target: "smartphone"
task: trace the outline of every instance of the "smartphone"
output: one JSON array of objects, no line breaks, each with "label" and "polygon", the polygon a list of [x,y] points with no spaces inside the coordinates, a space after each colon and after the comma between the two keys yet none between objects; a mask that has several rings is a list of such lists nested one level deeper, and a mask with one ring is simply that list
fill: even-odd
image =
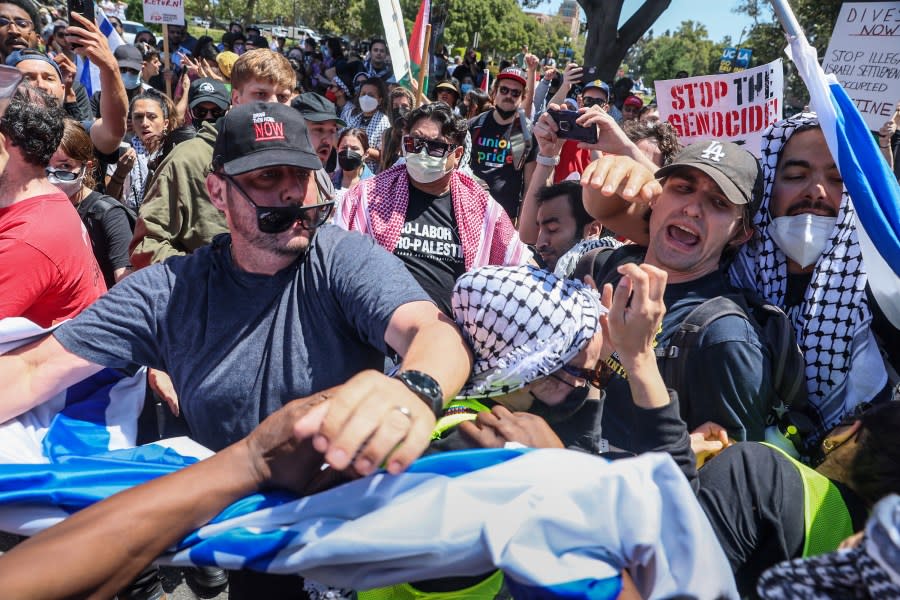
[{"label": "smartphone", "polygon": [[71,18],[71,13],[78,13],[91,22],[95,22],[94,0],[67,0],[67,5],[69,25],[80,27],[80,25]]},{"label": "smartphone", "polygon": [[576,119],[581,115],[577,111],[567,110],[549,110],[547,111],[557,124],[558,128],[557,134],[559,138],[568,139],[593,144],[597,143],[598,139],[598,135],[596,126],[583,126],[576,124]]}]

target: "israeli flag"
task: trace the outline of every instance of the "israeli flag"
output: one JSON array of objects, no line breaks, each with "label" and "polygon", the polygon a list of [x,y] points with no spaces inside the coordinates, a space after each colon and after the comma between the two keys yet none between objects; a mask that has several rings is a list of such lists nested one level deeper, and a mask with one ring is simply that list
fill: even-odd
[{"label": "israeli flag", "polygon": [[810,93],[810,107],[817,115],[829,148],[841,174],[857,214],[857,233],[872,293],[882,310],[894,326],[900,328],[900,186],[886,163],[865,123],[854,104],[833,74],[826,75],[818,61],[816,49],[809,45],[804,35],[791,36],[789,53]]},{"label": "israeli flag", "polygon": [[[395,476],[382,472],[299,500],[285,492],[258,493],[238,501],[171,548],[158,562],[171,565],[215,565],[230,569],[246,568],[273,573],[297,573],[323,584],[360,590],[419,580],[502,570],[516,598],[616,598],[621,588],[621,571],[627,568],[644,598],[659,598],[687,594],[702,598],[738,598],[729,565],[706,518],[682,473],[667,454],[652,454],[614,462],[568,450],[503,449],[451,452],[420,459],[405,473]],[[133,448],[135,420],[144,397],[143,371],[130,378],[106,369],[72,387],[49,402],[0,427],[0,529],[30,535],[107,496],[179,469],[209,455],[208,451],[183,439]],[[0,321],[0,352],[41,331],[23,329],[20,319]]]},{"label": "israeli flag", "polygon": [[[76,78],[86,90],[89,97],[101,89],[99,68],[95,65],[91,63],[87,57],[76,56]],[[101,8],[95,4],[95,15],[96,23],[100,30],[106,37],[110,50],[114,52],[117,47],[126,43],[110,22]]]}]

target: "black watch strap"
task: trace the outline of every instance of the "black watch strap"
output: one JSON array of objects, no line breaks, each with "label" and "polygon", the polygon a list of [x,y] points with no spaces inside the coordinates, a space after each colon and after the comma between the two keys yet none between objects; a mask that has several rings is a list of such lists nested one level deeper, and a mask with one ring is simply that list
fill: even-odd
[{"label": "black watch strap", "polygon": [[440,417],[443,413],[444,402],[441,388],[437,381],[429,375],[423,372],[415,370],[407,370],[396,373],[394,377],[399,380],[424,401],[431,409],[435,417]]}]

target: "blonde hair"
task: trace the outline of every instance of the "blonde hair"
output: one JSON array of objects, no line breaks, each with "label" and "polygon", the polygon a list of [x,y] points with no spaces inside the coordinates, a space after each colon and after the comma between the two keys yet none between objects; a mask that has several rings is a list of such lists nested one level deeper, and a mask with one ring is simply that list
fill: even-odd
[{"label": "blonde hair", "polygon": [[231,80],[232,88],[240,91],[243,86],[253,80],[262,81],[281,87],[293,90],[296,84],[296,74],[287,58],[283,54],[267,49],[261,48],[248,51],[243,54],[235,61],[231,71]]}]

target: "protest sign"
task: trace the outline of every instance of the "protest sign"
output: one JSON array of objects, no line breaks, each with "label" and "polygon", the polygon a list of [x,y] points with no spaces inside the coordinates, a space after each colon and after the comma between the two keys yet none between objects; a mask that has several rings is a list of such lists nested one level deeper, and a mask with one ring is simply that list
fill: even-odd
[{"label": "protest sign", "polygon": [[654,83],[661,118],[673,126],[681,142],[686,145],[691,143],[710,139],[725,140],[746,145],[747,150],[759,157],[761,135],[768,125],[781,118],[783,102],[783,71],[781,59],[764,65],[734,73],[659,81]]},{"label": "protest sign", "polygon": [[896,104],[900,99],[900,2],[845,2],[842,6],[822,65],[825,73],[834,73],[862,115],[868,127],[876,131],[893,116]]},{"label": "protest sign", "polygon": [[143,21],[146,23],[153,23],[167,25],[171,24],[176,25],[185,25],[185,15],[184,0],[143,0]]}]

